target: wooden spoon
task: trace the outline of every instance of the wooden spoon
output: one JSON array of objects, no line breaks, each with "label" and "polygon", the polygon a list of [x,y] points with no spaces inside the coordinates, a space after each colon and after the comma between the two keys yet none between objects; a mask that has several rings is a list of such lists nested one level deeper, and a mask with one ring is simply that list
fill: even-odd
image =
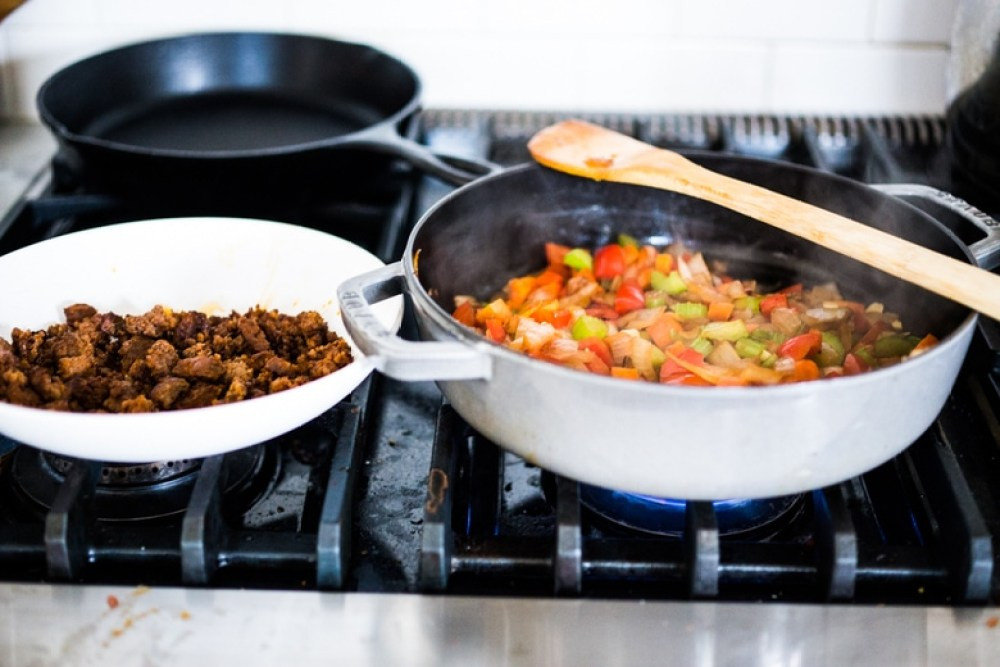
[{"label": "wooden spoon", "polygon": [[658,148],[614,131],[579,120],[566,120],[543,129],[529,141],[528,147],[536,162],[559,171],[593,179],[647,186],[672,191],[712,202],[811,241],[941,295],[1000,321],[1000,276],[818,207],[752,184],[728,177],[699,166],[673,151]]}]

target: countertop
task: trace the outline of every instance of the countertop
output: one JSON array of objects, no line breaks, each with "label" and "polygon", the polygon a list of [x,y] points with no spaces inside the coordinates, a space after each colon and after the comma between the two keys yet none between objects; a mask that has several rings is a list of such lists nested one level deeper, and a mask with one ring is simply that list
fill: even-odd
[{"label": "countertop", "polygon": [[876,606],[715,603],[690,601],[654,602],[379,594],[18,584],[0,586],[0,663],[8,667],[91,665],[185,666],[199,664],[284,665],[631,665],[654,664],[699,665],[880,665],[990,665],[1000,656],[1000,610]]}]

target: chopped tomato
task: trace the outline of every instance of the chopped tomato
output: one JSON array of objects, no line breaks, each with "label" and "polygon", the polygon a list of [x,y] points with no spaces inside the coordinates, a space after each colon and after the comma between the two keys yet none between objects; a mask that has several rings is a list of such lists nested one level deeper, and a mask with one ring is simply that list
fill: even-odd
[{"label": "chopped tomato", "polygon": [[796,360],[801,360],[814,353],[820,350],[822,339],[821,334],[817,331],[812,331],[787,339],[778,349],[778,356],[786,356]]},{"label": "chopped tomato", "polygon": [[645,307],[645,298],[642,289],[635,283],[623,283],[616,293],[615,296],[614,308],[617,313],[622,314]]},{"label": "chopped tomato", "polygon": [[564,273],[551,267],[537,276],[535,283],[536,286],[541,286],[553,284],[560,286],[560,288],[565,279]]},{"label": "chopped tomato", "polygon": [[762,298],[759,305],[760,311],[763,315],[768,316],[776,308],[788,308],[788,302],[787,295],[783,293],[776,293],[774,294],[770,294]]},{"label": "chopped tomato", "polygon": [[683,326],[675,315],[671,313],[664,313],[658,317],[646,330],[654,344],[661,348],[666,348],[674,339],[675,335],[683,331]]},{"label": "chopped tomato", "polygon": [[[691,372],[668,356],[660,368],[660,381],[665,382],[672,376]],[[672,354],[682,361],[692,365],[699,366],[704,365],[704,357],[694,349],[683,347],[677,352],[671,351]]]},{"label": "chopped tomato", "polygon": [[609,367],[613,365],[613,361],[612,356],[607,344],[601,339],[594,337],[590,337],[579,340],[578,345],[580,349],[589,350],[594,353],[597,357]]},{"label": "chopped tomato", "polygon": [[566,328],[570,323],[573,317],[572,312],[566,309],[558,309],[553,312],[551,322],[556,328]]},{"label": "chopped tomato", "polygon": [[787,286],[778,292],[787,296],[801,294],[803,291],[803,286],[801,283],[798,283]]},{"label": "chopped tomato", "polygon": [[593,273],[595,278],[600,279],[611,279],[622,274],[625,270],[626,266],[625,251],[622,246],[615,244],[611,244],[602,247],[595,253],[594,258]]},{"label": "chopped tomato", "polygon": [[556,266],[562,266],[565,256],[571,249],[567,246],[550,242],[545,244],[545,254],[549,265]]},{"label": "chopped tomato", "polygon": [[595,357],[585,364],[588,370],[593,373],[601,375],[611,375],[611,366],[602,359],[598,357]]},{"label": "chopped tomato", "polygon": [[474,327],[476,323],[475,314],[475,308],[472,301],[464,301],[459,305],[457,306],[453,313],[453,317],[461,323],[467,326]]}]

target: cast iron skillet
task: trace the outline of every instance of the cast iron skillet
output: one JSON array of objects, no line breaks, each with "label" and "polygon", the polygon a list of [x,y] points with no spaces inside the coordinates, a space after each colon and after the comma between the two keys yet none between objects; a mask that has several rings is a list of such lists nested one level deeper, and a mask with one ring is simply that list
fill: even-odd
[{"label": "cast iron skillet", "polygon": [[[402,262],[347,281],[339,291],[344,320],[356,343],[373,358],[379,371],[404,380],[437,380],[454,409],[482,434],[532,462],[564,476],[601,487],[665,497],[706,500],[773,497],[819,488],[868,471],[906,448],[932,423],[947,397],[964,358],[978,316],[966,308],[804,240],[709,203],[664,191],[574,177],[526,164],[460,188],[428,211],[412,232]],[[761,280],[773,287],[800,281],[811,285],[833,279],[850,299],[881,302],[898,313],[913,332],[934,332],[942,341],[935,349],[899,365],[858,376],[771,387],[682,387],[618,380],[562,368],[494,345],[450,317],[456,294],[489,297],[511,277],[542,268],[545,241],[587,246],[604,244],[621,232],[655,244],[682,242],[726,263],[730,275]],[[688,154],[704,167],[811,202],[969,263],[976,260],[953,233],[915,206],[848,179],[789,164],[714,154]],[[382,329],[366,311],[368,304],[402,289],[410,295],[424,342],[404,341]]]},{"label": "cast iron skillet", "polygon": [[304,179],[332,187],[340,180],[355,184],[386,167],[388,156],[400,157],[452,183],[462,183],[492,170],[492,166],[454,158],[442,159],[400,134],[420,107],[421,83],[412,69],[401,61],[369,46],[310,36],[270,33],[207,33],[137,43],[101,53],[70,65],[48,78],[37,95],[40,118],[55,134],[67,162],[94,182],[113,191],[140,188],[250,192],[259,187],[274,188]]}]

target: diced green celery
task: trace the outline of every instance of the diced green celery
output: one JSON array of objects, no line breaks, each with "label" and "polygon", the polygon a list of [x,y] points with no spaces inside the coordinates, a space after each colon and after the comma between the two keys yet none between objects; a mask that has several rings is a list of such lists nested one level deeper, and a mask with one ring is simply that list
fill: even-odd
[{"label": "diced green celery", "polygon": [[644,295],[646,308],[653,308],[666,305],[667,301],[667,296],[663,291],[655,290],[649,290],[651,291],[646,291]]},{"label": "diced green celery", "polygon": [[687,286],[677,271],[672,271],[666,275],[659,271],[653,270],[650,275],[650,283],[653,288],[671,295],[676,295],[682,293],[687,290]]},{"label": "diced green celery", "polygon": [[630,235],[624,233],[620,233],[617,238],[618,244],[622,246],[629,246],[638,247],[639,243],[637,239]]},{"label": "diced green celery", "polygon": [[823,331],[822,334],[820,350],[815,356],[815,360],[818,365],[822,367],[838,366],[842,365],[845,357],[845,348],[838,334],[832,331]]},{"label": "diced green celery", "polygon": [[573,339],[580,340],[593,337],[600,338],[604,338],[608,332],[608,325],[604,320],[590,315],[582,315],[572,324],[571,333]]},{"label": "diced green celery", "polygon": [[758,296],[746,296],[734,299],[734,307],[741,310],[748,309],[754,314],[760,313],[760,304],[761,298]]},{"label": "diced green celery", "polygon": [[864,346],[856,348],[853,352],[853,354],[864,362],[868,366],[875,366],[877,363],[871,346]]},{"label": "diced green celery", "polygon": [[919,341],[918,337],[905,334],[892,334],[877,339],[874,344],[873,350],[874,356],[879,358],[888,357],[904,356],[910,353]]},{"label": "diced green celery", "polygon": [[698,337],[689,344],[690,348],[698,352],[703,356],[707,356],[714,348],[713,342],[703,337]]},{"label": "diced green celery", "polygon": [[749,337],[745,337],[735,341],[734,348],[739,356],[743,358],[755,359],[761,356],[766,350],[765,346],[761,343]]},{"label": "diced green celery", "polygon": [[687,302],[683,302],[672,305],[672,309],[679,319],[683,320],[707,317],[707,307],[704,303]]},{"label": "diced green celery", "polygon": [[717,322],[711,322],[705,325],[702,329],[701,336],[711,340],[724,340],[732,342],[748,336],[748,332],[745,324],[743,320],[738,319],[736,320]]},{"label": "diced green celery", "polygon": [[750,333],[750,338],[755,341],[763,343],[767,345],[779,345],[785,341],[787,337],[779,331],[762,327],[758,327]]},{"label": "diced green celery", "polygon": [[568,266],[574,269],[580,270],[585,269],[591,269],[593,265],[593,260],[590,252],[582,248],[573,248],[565,254],[563,262]]},{"label": "diced green celery", "polygon": [[779,356],[765,349],[760,355],[759,362],[763,367],[768,368],[773,368]]}]

